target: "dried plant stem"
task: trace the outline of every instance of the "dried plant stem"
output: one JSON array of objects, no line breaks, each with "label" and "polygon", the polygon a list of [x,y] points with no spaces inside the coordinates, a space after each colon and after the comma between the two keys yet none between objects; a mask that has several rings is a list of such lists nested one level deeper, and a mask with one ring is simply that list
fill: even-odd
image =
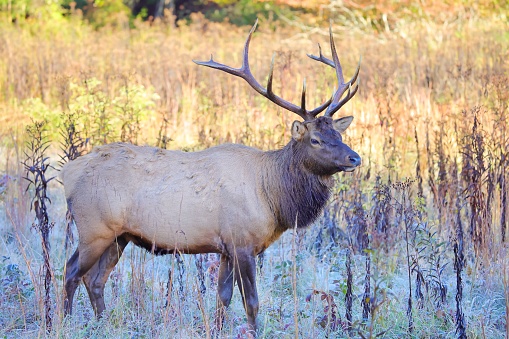
[{"label": "dried plant stem", "polygon": [[366,270],[364,288],[364,292],[362,300],[362,308],[363,310],[362,317],[365,321],[366,320],[368,319],[371,312],[371,286],[370,282],[371,278],[371,258],[369,253],[367,253],[366,256]]},{"label": "dried plant stem", "polygon": [[352,259],[351,250],[347,248],[346,257],[346,262],[347,284],[347,288],[345,296],[345,307],[346,309],[345,314],[347,330],[350,334],[352,325],[352,314],[353,292],[353,276],[351,267]]},{"label": "dried plant stem", "polygon": [[27,129],[28,136],[26,157],[23,163],[26,171],[25,179],[29,182],[27,190],[33,187],[34,191],[34,196],[32,199],[32,207],[35,211],[37,223],[33,225],[39,232],[41,236],[41,241],[43,258],[44,294],[45,323],[47,332],[51,331],[52,326],[51,305],[51,289],[52,275],[50,257],[50,250],[49,235],[52,225],[49,221],[46,202],[51,202],[47,195],[47,191],[48,183],[54,178],[47,178],[46,171],[51,167],[48,163],[48,159],[45,154],[49,146],[49,142],[45,139],[45,126],[46,122],[42,122],[33,122]]},{"label": "dried plant stem", "polygon": [[409,229],[409,222],[410,222],[409,218],[405,217],[405,237],[406,247],[407,267],[408,273],[409,293],[407,305],[407,311],[406,311],[408,319],[408,332],[412,334],[414,327],[413,323],[412,304],[412,287],[411,272],[412,268],[411,267],[411,263],[409,247],[409,235],[408,237]]},{"label": "dried plant stem", "polygon": [[506,172],[507,170],[505,164],[503,164],[499,182],[501,194],[500,192],[500,203],[501,215],[500,219],[501,237],[502,242],[506,241],[507,218],[508,203],[507,205],[507,197],[506,176],[507,176]]},{"label": "dried plant stem", "polygon": [[299,337],[298,316],[298,308],[299,302],[297,294],[297,267],[296,260],[297,262],[296,251],[296,247],[297,225],[297,220],[295,223],[294,231],[292,235],[292,255],[293,259],[292,272],[292,284],[294,304],[294,315],[295,333],[294,337],[297,339]]},{"label": "dried plant stem", "polygon": [[463,290],[462,279],[462,271],[464,264],[463,241],[463,229],[461,219],[461,206],[458,197],[456,205],[457,209],[456,236],[456,240],[454,244],[454,266],[456,273],[456,333],[460,339],[467,338],[466,333],[466,323],[462,309]]},{"label": "dried plant stem", "polygon": [[421,157],[419,147],[419,142],[417,130],[417,127],[415,127],[414,132],[416,147],[416,152],[417,156],[416,163],[416,176],[418,184],[418,193],[421,197],[423,194],[423,180],[421,172],[422,172],[420,163],[421,161]]}]

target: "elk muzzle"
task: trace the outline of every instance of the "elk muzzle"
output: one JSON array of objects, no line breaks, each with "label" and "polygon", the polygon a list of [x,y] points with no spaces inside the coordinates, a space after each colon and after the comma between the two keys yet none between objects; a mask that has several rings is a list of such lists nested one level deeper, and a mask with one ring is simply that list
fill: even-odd
[{"label": "elk muzzle", "polygon": [[356,153],[352,151],[353,154],[348,155],[346,161],[347,159],[347,164],[348,162],[354,167],[358,167],[361,163],[361,157]]},{"label": "elk muzzle", "polygon": [[342,171],[347,172],[351,172],[361,165],[362,161],[360,156],[355,152],[353,150],[349,150],[348,154],[345,157],[342,163],[338,166],[340,172]]}]

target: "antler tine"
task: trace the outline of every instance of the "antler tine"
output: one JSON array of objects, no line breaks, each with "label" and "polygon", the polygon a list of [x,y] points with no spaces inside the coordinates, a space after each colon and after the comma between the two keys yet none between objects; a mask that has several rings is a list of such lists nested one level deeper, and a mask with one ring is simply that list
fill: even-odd
[{"label": "antler tine", "polygon": [[249,55],[249,46],[252,35],[256,28],[258,23],[257,19],[250,31],[245,43],[243,53],[243,60],[241,68],[234,68],[214,61],[212,55],[209,61],[199,61],[193,60],[196,64],[220,70],[242,78],[254,89],[260,94],[281,107],[297,114],[305,120],[311,120],[315,118],[315,116],[327,108],[331,104],[331,99],[318,107],[310,111],[306,110],[305,105],[305,92],[306,94],[305,83],[303,90],[301,100],[301,107],[289,102],[274,94],[272,90],[273,71],[274,63],[274,56],[273,58],[267,84],[267,88],[264,88],[255,78],[251,72],[248,59]]},{"label": "antler tine", "polygon": [[307,54],[307,56],[314,60],[319,61],[333,68],[335,68],[334,62],[331,60],[323,56],[321,48],[321,46],[318,42],[319,51],[319,55],[318,57],[314,55],[310,54]]},{"label": "antler tine", "polygon": [[[325,116],[332,117],[334,113],[335,113],[345,104],[357,93],[359,86],[358,76],[360,69],[360,64],[361,60],[359,60],[359,64],[353,77],[346,84],[343,79],[339,84],[339,88],[335,93],[333,97],[331,105],[326,109]],[[342,100],[341,98],[346,91],[347,89],[348,91],[346,95]],[[343,77],[341,70],[341,77]],[[338,83],[339,81],[339,75],[338,77]],[[351,86],[356,85],[353,87]]]},{"label": "antler tine", "polygon": [[[319,44],[319,56],[312,55],[308,54],[308,56],[314,60],[321,62],[331,67],[335,68],[338,81],[338,88],[333,95],[330,105],[327,108],[325,115],[330,117],[355,95],[359,87],[357,81],[360,69],[361,58],[359,59],[359,63],[353,77],[345,84],[341,65],[337,53],[332,32],[332,24],[330,27],[330,40],[332,56],[332,60],[325,57],[322,53],[321,47]],[[347,95],[341,100],[340,100],[347,89],[348,91]],[[355,86],[352,91],[352,85],[355,84]]]},{"label": "antler tine", "polygon": [[306,102],[306,80],[304,77],[303,86],[301,97],[301,107],[304,111],[305,110]]},{"label": "antler tine", "polygon": [[209,61],[201,61],[193,60],[196,64],[220,70],[239,77],[243,78],[254,87],[254,89],[262,94],[265,90],[260,84],[255,81],[255,83],[251,84],[252,75],[250,71],[249,65],[247,61],[248,57],[249,50],[249,46],[252,35],[258,24],[258,20],[257,19],[250,31],[245,43],[243,54],[244,57],[242,67],[238,68],[234,68],[214,61],[212,54]]},{"label": "antler tine", "polygon": [[274,96],[274,94],[272,90],[273,72],[274,68],[275,60],[276,53],[273,53],[269,74],[267,82],[267,94],[270,96]]},{"label": "antler tine", "polygon": [[344,79],[342,69],[337,52],[334,41],[332,31],[332,23],[331,23],[329,28],[330,36],[330,42],[332,57],[333,62],[334,62],[336,74],[338,81],[339,86],[343,86],[341,85],[344,84]]},{"label": "antler tine", "polygon": [[[342,69],[336,49],[333,37],[332,30],[332,25],[330,25],[330,40],[332,56],[336,71],[337,81],[338,79],[338,90],[334,93],[332,101],[330,106],[326,109],[325,116],[332,117],[335,112],[336,112],[347,102],[355,95],[358,89],[358,85],[357,83],[352,92],[352,86],[357,80],[360,69],[360,59],[359,64],[355,73],[351,80],[345,83]],[[343,95],[348,88],[348,94],[341,100],[340,100]]]},{"label": "antler tine", "polygon": [[[356,93],[358,89],[358,82],[352,92],[352,86],[357,80],[360,69],[360,60],[356,71],[354,75],[350,81],[346,83],[344,81],[344,77],[335,46],[332,33],[332,27],[330,27],[330,31],[331,49],[334,63],[336,66],[336,74],[338,81],[338,89],[334,95],[331,104],[327,109],[325,113],[326,116],[332,117],[335,112],[336,112],[353,97]],[[348,89],[347,95],[341,100],[340,100],[344,93]]]}]

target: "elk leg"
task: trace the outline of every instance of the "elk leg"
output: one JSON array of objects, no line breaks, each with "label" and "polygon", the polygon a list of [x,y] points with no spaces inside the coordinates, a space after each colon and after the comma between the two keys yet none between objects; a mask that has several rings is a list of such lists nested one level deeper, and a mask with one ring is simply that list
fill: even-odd
[{"label": "elk leg", "polygon": [[68,315],[72,314],[72,309],[73,297],[81,279],[75,279],[73,278],[76,274],[78,267],[79,250],[77,249],[68,261],[66,265],[65,272],[65,285],[64,308],[64,315]]},{"label": "elk leg", "polygon": [[69,260],[66,266],[65,281],[65,288],[64,313],[66,314],[72,314],[72,309],[73,297],[82,277],[99,259],[106,249],[111,245],[115,238],[114,237],[110,239],[100,238],[84,244],[81,239],[78,248]]},{"label": "elk leg", "polygon": [[99,259],[83,277],[83,281],[87,289],[91,303],[97,318],[99,318],[105,309],[104,296],[104,288],[111,272],[119,260],[125,248],[129,242],[128,240],[121,236],[106,249]]},{"label": "elk leg", "polygon": [[216,303],[216,314],[215,323],[217,330],[221,330],[224,321],[224,317],[226,309],[229,305],[231,301],[233,292],[233,264],[230,259],[226,254],[221,254],[221,260],[219,269],[218,284],[218,291]]},{"label": "elk leg", "polygon": [[243,301],[247,316],[248,324],[252,331],[256,332],[256,319],[258,312],[259,305],[256,284],[256,262],[255,257],[251,254],[237,251],[236,255],[235,276]]},{"label": "elk leg", "polygon": [[198,277],[200,284],[200,292],[203,296],[206,292],[205,279],[204,265],[204,261],[206,260],[206,254],[198,254],[196,255],[195,256],[195,262],[197,269],[198,273]]}]

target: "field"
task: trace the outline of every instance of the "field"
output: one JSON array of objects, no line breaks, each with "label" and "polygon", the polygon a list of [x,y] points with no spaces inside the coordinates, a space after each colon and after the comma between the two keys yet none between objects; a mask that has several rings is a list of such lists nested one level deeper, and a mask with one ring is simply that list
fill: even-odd
[{"label": "field", "polygon": [[[461,6],[425,6],[409,14],[399,7],[390,15],[330,5],[312,19],[262,17],[251,44],[250,60],[255,77],[265,84],[274,52],[274,93],[297,104],[305,77],[309,107],[317,106],[330,97],[336,82],[334,70],[305,56],[318,53],[317,42],[329,58],[328,17],[336,18],[332,24],[336,45],[346,78],[352,77],[361,56],[360,90],[336,115],[356,117],[343,141],[360,154],[364,162],[356,172],[337,175],[333,196],[319,220],[305,231],[287,232],[258,259],[259,336],[265,338],[501,338],[509,336],[509,258],[508,248],[509,204],[509,9],[487,10],[466,2]],[[0,336],[5,338],[32,337],[86,338],[191,338],[210,337],[213,325],[218,259],[215,255],[156,256],[129,245],[106,285],[106,317],[96,321],[84,285],[78,289],[73,317],[63,319],[63,269],[78,240],[75,225],[68,228],[63,188],[58,179],[58,168],[81,152],[89,152],[93,146],[116,141],[193,151],[228,142],[240,143],[266,150],[281,148],[290,141],[290,126],[298,117],[277,107],[256,93],[241,79],[197,65],[191,61],[213,59],[239,68],[242,48],[250,27],[214,22],[199,13],[177,27],[164,21],[145,22],[118,17],[114,23],[98,29],[77,15],[56,18],[43,11],[39,17],[0,21]],[[250,338],[240,295],[236,288],[220,338]],[[46,206],[48,219],[38,213]]]}]

